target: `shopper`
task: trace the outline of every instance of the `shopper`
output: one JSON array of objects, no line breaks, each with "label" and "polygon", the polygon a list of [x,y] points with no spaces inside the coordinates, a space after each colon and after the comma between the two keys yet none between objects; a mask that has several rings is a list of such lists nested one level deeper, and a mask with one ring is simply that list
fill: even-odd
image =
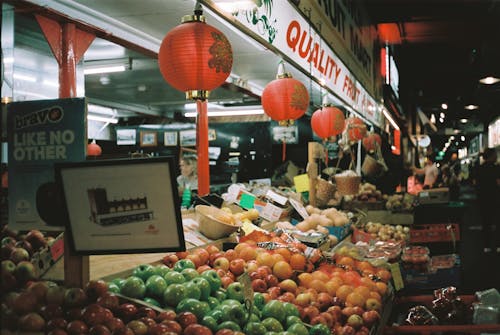
[{"label": "shopper", "polygon": [[484,240],[485,245],[483,251],[486,253],[496,250],[500,254],[500,224],[498,219],[500,212],[500,167],[497,163],[497,154],[495,148],[487,148],[482,155],[483,163],[478,167],[477,174],[477,197],[482,219],[483,226]]},{"label": "shopper", "polygon": [[186,188],[192,191],[198,189],[197,164],[197,160],[195,156],[185,156],[180,159],[180,166],[179,164],[181,174],[177,178],[178,188],[179,194],[181,197],[183,193]]},{"label": "shopper", "polygon": [[428,155],[425,161],[425,165],[423,169],[418,169],[420,168],[413,167],[413,172],[416,174],[423,174],[424,176],[424,184],[423,188],[426,189],[433,188],[435,185],[439,175],[439,170],[437,166],[434,161],[434,159],[432,155]]},{"label": "shopper", "polygon": [[441,182],[439,186],[446,187],[449,189],[450,200],[458,200],[460,187],[459,180],[449,165],[443,165],[441,169]]}]

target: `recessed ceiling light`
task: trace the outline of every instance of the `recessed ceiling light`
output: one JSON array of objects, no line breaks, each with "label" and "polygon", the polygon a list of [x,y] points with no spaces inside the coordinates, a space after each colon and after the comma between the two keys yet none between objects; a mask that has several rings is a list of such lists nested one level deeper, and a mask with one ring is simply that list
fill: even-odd
[{"label": "recessed ceiling light", "polygon": [[500,79],[495,77],[490,76],[479,79],[481,80],[478,81],[483,84],[487,84],[489,85],[494,84],[500,81]]},{"label": "recessed ceiling light", "polygon": [[470,104],[463,107],[468,110],[474,110],[479,108],[479,106],[478,105]]},{"label": "recessed ceiling light", "polygon": [[464,118],[463,118],[459,120],[461,121],[459,122],[463,123],[467,123],[468,119]]},{"label": "recessed ceiling light", "polygon": [[465,141],[465,136],[462,135],[461,137],[461,141]]},{"label": "recessed ceiling light", "polygon": [[439,118],[440,123],[443,123],[444,121],[444,119],[443,118]]},{"label": "recessed ceiling light", "polygon": [[431,114],[430,122],[435,124],[436,122],[436,118],[434,114]]},{"label": "recessed ceiling light", "polygon": [[459,129],[455,129],[452,131],[456,134],[460,133],[460,130]]},{"label": "recessed ceiling light", "polygon": [[448,105],[446,103],[442,103],[441,106],[441,108],[445,110],[448,109]]}]

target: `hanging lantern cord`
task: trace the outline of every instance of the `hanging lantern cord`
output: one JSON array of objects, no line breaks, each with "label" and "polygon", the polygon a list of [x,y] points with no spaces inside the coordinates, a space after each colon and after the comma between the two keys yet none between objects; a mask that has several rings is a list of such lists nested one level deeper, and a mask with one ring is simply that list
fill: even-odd
[{"label": "hanging lantern cord", "polygon": [[195,5],[195,7],[194,12],[195,16],[202,16],[203,14],[203,10],[201,5],[198,0]]}]

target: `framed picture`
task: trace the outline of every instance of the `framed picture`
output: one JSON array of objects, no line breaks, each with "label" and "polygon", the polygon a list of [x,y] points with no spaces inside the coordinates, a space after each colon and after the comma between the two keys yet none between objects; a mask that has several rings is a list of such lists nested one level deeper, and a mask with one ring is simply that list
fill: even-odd
[{"label": "framed picture", "polygon": [[180,204],[175,176],[176,160],[170,156],[152,158],[89,161],[74,163],[59,163],[55,165],[56,182],[62,193],[63,213],[70,237],[70,244],[75,253],[84,255],[103,254],[158,252],[165,252],[185,250],[185,243],[180,210]]},{"label": "framed picture", "polygon": [[178,141],[177,139],[178,137],[177,132],[165,132],[164,135],[164,145],[167,146],[176,146]]},{"label": "framed picture", "polygon": [[208,132],[208,139],[209,141],[213,141],[216,140],[216,130],[214,129],[209,129]]},{"label": "framed picture", "polygon": [[196,130],[194,129],[191,129],[189,130],[180,131],[179,133],[180,139],[180,145],[183,146],[196,146]]},{"label": "framed picture", "polygon": [[157,146],[157,132],[149,131],[141,131],[140,134],[140,146],[142,147]]},{"label": "framed picture", "polygon": [[116,132],[117,145],[135,145],[136,143],[136,129],[117,129]]},{"label": "framed picture", "polygon": [[272,132],[273,142],[276,143],[280,143],[284,142],[288,144],[297,144],[298,142],[298,127],[296,126],[291,126],[287,127],[283,126],[276,126],[272,128]]}]

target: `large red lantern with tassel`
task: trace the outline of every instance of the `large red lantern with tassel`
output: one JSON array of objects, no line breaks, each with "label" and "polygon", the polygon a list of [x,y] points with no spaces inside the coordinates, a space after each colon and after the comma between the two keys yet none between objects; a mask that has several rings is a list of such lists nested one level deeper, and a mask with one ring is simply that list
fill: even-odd
[{"label": "large red lantern with tassel", "polygon": [[87,156],[96,157],[101,155],[102,153],[102,148],[97,144],[95,140],[92,141],[92,142],[87,145]]},{"label": "large red lantern with tassel", "polygon": [[321,108],[314,112],[311,118],[311,126],[313,130],[320,138],[324,139],[328,139],[339,134],[344,130],[345,126],[345,118],[343,112],[338,108],[329,105],[325,105]]},{"label": "large red lantern with tassel", "polygon": [[366,136],[367,132],[367,128],[366,125],[360,118],[356,117],[351,117],[346,120],[346,128],[349,142],[350,141],[357,141],[362,139]]},{"label": "large red lantern with tassel", "polygon": [[308,108],[309,104],[309,94],[305,86],[299,81],[293,78],[290,73],[285,73],[283,63],[280,63],[277,78],[265,86],[261,99],[263,108],[266,114],[274,120],[279,122],[280,125],[285,126],[291,125],[297,119],[304,115]]},{"label": "large red lantern with tassel", "polygon": [[210,192],[208,146],[208,123],[207,100],[210,91],[223,84],[230,74],[233,61],[232,48],[227,38],[217,29],[205,23],[205,18],[202,14],[201,6],[198,2],[193,15],[184,16],[181,24],[170,31],[163,39],[158,56],[159,68],[165,80],[176,89],[186,93],[186,98],[196,100],[198,115],[196,120],[197,126],[198,184],[198,195],[206,195]]},{"label": "large red lantern with tassel", "polygon": [[382,140],[380,136],[381,135],[379,135],[375,133],[369,133],[362,141],[363,147],[368,151],[375,151],[381,147]]}]

